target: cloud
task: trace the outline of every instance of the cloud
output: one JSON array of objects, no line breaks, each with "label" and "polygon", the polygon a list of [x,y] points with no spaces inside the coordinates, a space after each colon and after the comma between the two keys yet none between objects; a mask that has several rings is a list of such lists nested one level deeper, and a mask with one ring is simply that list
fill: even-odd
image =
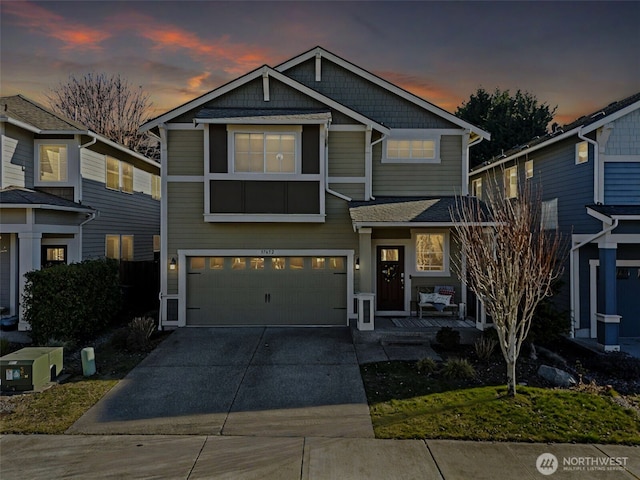
[{"label": "cloud", "polygon": [[80,23],[73,22],[45,8],[29,2],[3,2],[3,15],[14,17],[16,26],[27,27],[31,33],[36,33],[47,37],[54,38],[63,43],[63,49],[103,50],[100,44],[112,36],[108,30],[86,26]]},{"label": "cloud", "polygon": [[432,83],[427,78],[414,75],[388,71],[377,71],[375,74],[388,81],[433,104],[450,112],[455,111],[457,107],[462,101],[456,93],[443,86]]}]

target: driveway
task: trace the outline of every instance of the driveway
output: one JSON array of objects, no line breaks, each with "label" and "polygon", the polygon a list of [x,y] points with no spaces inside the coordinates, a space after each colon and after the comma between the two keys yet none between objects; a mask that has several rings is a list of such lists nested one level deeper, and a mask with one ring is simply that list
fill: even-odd
[{"label": "driveway", "polygon": [[350,332],[347,328],[257,328],[185,328],[176,330],[157,348],[69,429],[66,433],[105,434],[193,434],[204,435],[356,437],[374,438],[366,397]]}]

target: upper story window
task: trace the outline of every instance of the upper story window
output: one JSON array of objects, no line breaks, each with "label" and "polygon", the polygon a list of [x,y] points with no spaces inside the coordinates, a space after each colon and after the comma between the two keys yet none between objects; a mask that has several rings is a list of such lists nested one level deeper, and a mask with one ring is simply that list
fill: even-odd
[{"label": "upper story window", "polygon": [[108,189],[119,190],[128,193],[133,193],[133,165],[120,161],[115,158],[107,156],[106,159],[106,186]]},{"label": "upper story window", "polygon": [[134,235],[106,235],[105,240],[105,257],[113,259],[127,261],[132,261],[134,258]]},{"label": "upper story window", "polygon": [[588,142],[583,141],[575,145],[575,163],[580,164],[588,162]]},{"label": "upper story window", "polygon": [[426,130],[418,129],[397,129],[392,132],[391,137],[385,140],[383,150],[382,163],[440,163],[439,150],[440,136]]},{"label": "upper story window", "polygon": [[517,166],[513,166],[505,169],[504,174],[504,178],[505,198],[517,198],[518,194],[518,187]]},{"label": "upper story window", "polygon": [[162,199],[161,198],[161,178],[157,175],[153,175],[151,176],[152,198],[156,200]]},{"label": "upper story window", "polygon": [[482,178],[478,178],[473,180],[472,181],[472,195],[478,198],[478,199],[482,199]]},{"label": "upper story window", "polygon": [[526,179],[533,178],[534,174],[534,167],[533,160],[529,160],[525,162],[525,175]]},{"label": "upper story window", "polygon": [[301,155],[301,128],[297,127],[264,126],[255,128],[246,126],[237,128],[229,126],[229,134],[231,135],[230,144],[232,152],[230,160],[232,164],[230,172],[239,173],[274,174],[294,174],[300,171]]},{"label": "upper story window", "polygon": [[39,181],[44,182],[67,182],[68,178],[68,149],[66,145],[55,145],[41,144],[39,147]]}]

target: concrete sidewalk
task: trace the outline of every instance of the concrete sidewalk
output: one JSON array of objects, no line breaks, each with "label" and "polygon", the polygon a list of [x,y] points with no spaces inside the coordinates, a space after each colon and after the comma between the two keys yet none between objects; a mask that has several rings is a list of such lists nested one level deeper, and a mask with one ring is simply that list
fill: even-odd
[{"label": "concrete sidewalk", "polygon": [[[104,478],[194,480],[200,479],[323,480],[387,480],[391,479],[460,480],[545,479],[535,465],[542,454],[553,454],[558,464],[546,461],[546,472],[555,465],[557,470],[546,478],[556,479],[640,479],[640,447],[591,445],[464,442],[441,440],[381,440],[366,438],[193,436],[163,435],[144,436],[42,435],[5,435],[0,438],[0,475],[3,480],[48,480],[56,478]],[[624,466],[595,466],[608,462],[611,457]]]}]

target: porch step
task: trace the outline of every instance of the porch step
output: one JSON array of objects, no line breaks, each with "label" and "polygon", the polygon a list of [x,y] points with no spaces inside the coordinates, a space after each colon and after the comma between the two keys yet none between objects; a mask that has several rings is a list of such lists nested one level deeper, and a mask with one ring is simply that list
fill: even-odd
[{"label": "porch step", "polygon": [[406,332],[398,332],[382,334],[380,338],[380,344],[384,346],[391,345],[429,345],[435,341],[435,332],[422,332],[408,331]]}]

